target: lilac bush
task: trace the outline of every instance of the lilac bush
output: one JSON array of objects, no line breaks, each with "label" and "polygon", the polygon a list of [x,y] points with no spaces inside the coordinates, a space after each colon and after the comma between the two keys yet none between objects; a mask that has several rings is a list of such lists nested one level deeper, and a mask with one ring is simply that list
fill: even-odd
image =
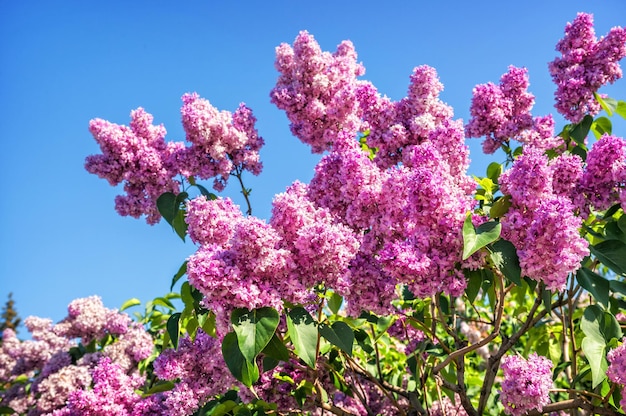
[{"label": "lilac bush", "polygon": [[[556,109],[569,121],[558,135],[553,115],[533,116],[528,70],[511,66],[498,83],[480,84],[474,90],[468,123],[454,118],[453,109],[439,98],[444,88],[434,68],[423,65],[412,70],[406,97],[394,102],[361,77],[366,72],[349,40],[342,42],[334,53],[324,52],[311,34],[301,31],[292,45],[282,44],[276,49],[277,84],[270,94],[272,102],[287,113],[293,135],[321,155],[310,184],[295,182],[274,198],[268,221],[253,217],[249,190],[244,186],[244,173],[260,174],[259,150],[263,144],[251,110],[243,104],[234,112],[220,111],[194,93],[184,94],[181,115],[187,142],[165,142],[165,132],[144,109],[133,110],[129,128],[96,118],[89,126],[103,153],[87,157],[86,169],[116,185],[123,182],[126,195],[116,197],[116,208],[121,215],[144,216],[150,225],[164,218],[184,241],[187,235],[197,248],[172,279],[172,288],[182,280],[179,291],[149,302],[134,322],[127,314],[106,308],[96,296],[71,302],[67,318],[56,324],[38,317],[25,320],[33,339],[21,341],[8,329],[0,347],[0,410],[29,415],[149,415],[334,414],[338,415],[489,414],[620,414],[625,411],[622,326],[626,271],[626,156],[624,139],[613,134],[610,118],[593,118],[601,111],[626,118],[626,103],[602,95],[598,89],[622,77],[619,62],[626,54],[624,28],[615,28],[597,41],[591,15],[581,13],[566,29],[549,70],[557,86]],[[483,178],[468,176],[469,152],[465,139],[484,137],[483,150],[491,154],[502,148],[504,163],[490,163]],[[222,192],[233,175],[238,181],[248,209],[242,210],[229,198],[211,193],[196,180],[213,180],[213,190]],[[169,300],[181,298],[180,312]]]}]

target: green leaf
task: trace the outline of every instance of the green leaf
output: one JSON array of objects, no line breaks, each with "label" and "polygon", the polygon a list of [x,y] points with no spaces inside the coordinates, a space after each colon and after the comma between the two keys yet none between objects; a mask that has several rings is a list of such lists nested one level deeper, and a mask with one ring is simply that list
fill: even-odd
[{"label": "green leaf", "polygon": [[487,170],[487,177],[491,179],[493,182],[497,183],[499,177],[502,172],[502,167],[501,163],[493,162],[488,165]]},{"label": "green leaf", "polygon": [[231,373],[234,377],[245,385],[249,387],[259,379],[259,370],[255,361],[251,362],[247,361],[239,348],[239,345],[236,333],[230,331],[224,338],[222,344],[222,355]]},{"label": "green leaf", "polygon": [[175,383],[171,381],[159,381],[149,389],[149,390],[142,394],[142,397],[147,397],[154,394],[171,390],[175,387]]},{"label": "green leaf", "polygon": [[501,230],[501,223],[489,222],[482,224],[475,230],[471,220],[471,213],[467,215],[467,216],[463,226],[463,237],[464,243],[463,256],[463,260],[465,260],[480,249],[495,241],[499,238]]},{"label": "green leaf", "polygon": [[592,254],[598,258],[602,263],[618,274],[625,275],[626,273],[626,244],[621,241],[615,240],[608,240],[589,247]]},{"label": "green leaf", "polygon": [[616,108],[616,113],[620,115],[622,118],[626,119],[626,101],[619,101]]},{"label": "green leaf", "polygon": [[618,219],[617,223],[618,227],[622,232],[622,233],[626,234],[626,214],[624,214]]},{"label": "green leaf", "polygon": [[167,331],[175,349],[177,349],[178,345],[179,333],[180,331],[179,324],[181,313],[175,313],[170,316],[168,320],[166,325]]},{"label": "green leaf", "polygon": [[497,199],[493,204],[489,212],[490,218],[500,218],[504,216],[508,211],[511,205],[511,195],[506,195]]},{"label": "green leaf", "polygon": [[175,194],[171,192],[166,192],[159,196],[156,203],[157,204],[157,208],[162,217],[171,225],[173,225],[173,222],[179,209],[179,203]]},{"label": "green leaf", "polygon": [[592,387],[594,388],[600,384],[606,377],[606,372],[608,367],[606,359],[606,346],[604,343],[588,337],[585,337],[582,341],[581,347],[589,363],[592,375]]},{"label": "green leaf", "polygon": [[617,100],[613,99],[609,97],[604,98],[599,94],[595,91],[594,95],[596,99],[601,106],[607,113],[610,116],[612,116],[614,111],[617,109],[618,104]]},{"label": "green leaf", "polygon": [[194,184],[199,190],[203,196],[204,195],[208,200],[213,200],[217,199],[217,196],[209,191],[203,186],[199,184]]},{"label": "green leaf", "polygon": [[5,414],[10,415],[18,413],[16,412],[11,408],[7,406],[0,406],[0,414]]},{"label": "green leaf", "polygon": [[337,314],[339,311],[343,302],[343,297],[339,295],[335,292],[333,292],[327,303],[329,308],[333,313],[333,314]]},{"label": "green leaf", "polygon": [[588,134],[588,133],[593,122],[593,117],[586,115],[581,122],[573,126],[573,128],[570,132],[570,137],[574,139],[578,144],[584,144],[584,140]]},{"label": "green leaf", "polygon": [[123,303],[119,310],[121,312],[133,306],[136,306],[141,304],[140,300],[136,298],[131,298]]},{"label": "green leaf", "polygon": [[325,324],[320,324],[319,329],[319,334],[332,344],[338,347],[349,355],[352,356],[352,349],[354,341],[354,333],[350,327],[344,322],[339,321],[333,323],[332,326]]},{"label": "green leaf", "polygon": [[587,268],[583,267],[576,272],[576,278],[579,284],[586,290],[599,302],[608,308],[609,304],[609,292],[610,286],[608,280]]},{"label": "green leaf", "polygon": [[188,225],[185,221],[185,210],[178,210],[178,211],[171,224],[173,228],[177,234],[182,240],[184,243],[187,232]]},{"label": "green leaf", "polygon": [[235,309],[231,315],[231,323],[236,334],[240,349],[246,360],[252,362],[261,351],[265,348],[272,338],[279,323],[279,315],[277,311],[269,307],[265,307],[250,311],[246,309],[242,308]]},{"label": "green leaf", "polygon": [[516,248],[510,241],[500,239],[491,245],[491,258],[495,265],[504,275],[507,279],[519,286],[521,285],[521,270]]},{"label": "green leaf", "polygon": [[318,334],[318,330],[315,322],[309,313],[303,307],[297,307],[287,312],[287,321],[288,331],[292,341],[296,355],[302,359],[309,366],[314,369],[316,361]]},{"label": "green leaf", "polygon": [[599,138],[605,134],[612,134],[612,123],[608,118],[604,117],[600,117],[594,121],[591,127],[595,137]]},{"label": "green leaf", "polygon": [[271,339],[262,352],[268,356],[284,362],[288,361],[290,356],[289,351],[275,333]]},{"label": "green leaf", "polygon": [[186,262],[183,262],[176,274],[173,276],[171,286],[169,291],[173,290],[174,285],[178,282],[177,281],[185,275],[187,271],[187,267],[188,261],[184,261]]},{"label": "green leaf", "polygon": [[626,282],[615,280],[611,280],[609,281],[610,289],[612,292],[619,293],[625,296],[626,296]]},{"label": "green leaf", "polygon": [[598,342],[608,343],[614,338],[621,339],[622,335],[622,332],[618,322],[614,316],[609,312],[603,310],[599,305],[590,305],[584,311],[581,323],[581,329],[586,336]]},{"label": "green leaf", "polygon": [[465,274],[468,279],[467,286],[465,292],[467,296],[470,303],[473,303],[475,299],[479,292],[483,282],[482,274],[480,270],[466,270]]}]

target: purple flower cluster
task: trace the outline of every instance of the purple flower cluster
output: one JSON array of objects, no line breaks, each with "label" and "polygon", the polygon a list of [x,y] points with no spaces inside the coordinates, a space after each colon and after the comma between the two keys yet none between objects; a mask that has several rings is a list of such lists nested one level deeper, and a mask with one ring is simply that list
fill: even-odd
[{"label": "purple flower cluster", "polygon": [[622,398],[620,402],[622,409],[626,409],[626,388],[623,386],[626,386],[626,343],[623,343],[619,346],[611,350],[607,353],[607,359],[609,362],[609,366],[607,370],[607,376],[611,381],[622,385]]},{"label": "purple flower cluster", "polygon": [[[547,157],[541,150],[531,147],[526,147],[523,154],[516,159],[511,169],[503,173],[499,180],[502,192],[511,196],[511,208],[502,220],[503,236],[516,246],[523,274],[537,281],[543,281],[550,290],[560,290],[564,288],[569,273],[574,272],[580,267],[580,261],[589,254],[587,241],[580,236],[579,230],[583,219],[574,214],[574,205],[568,195],[572,191],[565,184],[568,180],[567,173],[578,175],[580,171],[574,167],[581,160],[566,155],[560,156],[554,162],[556,167],[573,166],[569,169],[559,170],[550,165]],[[554,192],[553,176],[557,177],[557,193]]]},{"label": "purple flower cluster", "polygon": [[165,414],[173,416],[185,416],[190,415],[207,401],[210,397],[226,391],[235,384],[235,380],[229,371],[222,357],[221,344],[218,340],[209,336],[199,329],[193,341],[187,336],[180,340],[178,348],[165,350],[154,362],[154,373],[159,379],[176,381],[174,389],[149,397],[142,407],[149,408],[161,406],[161,411],[157,414]]},{"label": "purple flower cluster", "polygon": [[179,193],[180,183],[173,178],[179,175],[186,177],[198,176],[203,179],[215,178],[214,188],[222,191],[231,173],[241,174],[245,169],[258,176],[262,168],[259,158],[259,150],[263,143],[254,126],[256,121],[250,109],[243,104],[232,114],[226,111],[220,112],[195,93],[183,95],[182,122],[191,146],[187,148],[183,142],[165,142],[166,129],[162,125],[152,126],[153,116],[141,108],[131,112],[130,127],[116,124],[100,119],[90,121],[90,130],[100,147],[103,154],[87,156],[85,164],[86,170],[108,180],[114,186],[124,182],[125,195],[117,196],[115,202],[116,209],[120,215],[138,218],[145,214],[147,223],[154,224],[161,220],[156,204],[157,197],[166,192]]},{"label": "purple flower cluster", "polygon": [[303,30],[294,41],[293,47],[285,43],[276,48],[276,56],[275,67],[281,74],[270,94],[272,102],[279,108],[286,111],[292,133],[302,141],[312,146],[313,153],[320,153],[331,148],[339,131],[354,136],[359,128],[359,110],[356,98],[356,88],[359,83],[356,78],[364,73],[364,68],[356,62],[357,55],[351,42],[345,41],[338,45],[336,53],[323,52],[314,37]]},{"label": "purple flower cluster", "polygon": [[577,204],[583,215],[587,215],[592,207],[600,211],[605,210],[615,203],[620,202],[626,206],[626,191],[624,187],[626,180],[626,140],[613,136],[605,135],[594,144],[587,156],[586,167],[580,179],[578,193],[576,199]]},{"label": "purple flower cluster", "polygon": [[131,112],[131,127],[119,125],[100,119],[91,120],[89,128],[95,139],[100,146],[102,154],[87,156],[85,166],[87,171],[109,181],[111,185],[115,186],[123,182],[126,195],[118,195],[115,200],[115,207],[120,215],[138,218],[142,215],[146,215],[146,220],[150,225],[158,222],[160,217],[156,205],[156,199],[164,192],[179,192],[179,183],[172,178],[177,174],[169,159],[171,147],[164,140],[166,131],[163,125],[152,126],[153,117],[141,107]]},{"label": "purple flower cluster", "polygon": [[246,170],[258,175],[263,170],[258,153],[264,142],[254,127],[256,120],[249,108],[242,104],[233,114],[227,111],[219,111],[206,100],[194,93],[184,95],[182,99],[184,104],[181,109],[182,123],[188,140],[192,145],[175,155],[177,161],[176,165],[181,174],[187,177],[194,176],[204,179],[215,178],[214,188],[219,191],[223,190],[232,171],[240,172]]},{"label": "purple flower cluster", "polygon": [[483,151],[488,154],[494,153],[502,144],[514,139],[526,144],[545,149],[557,146],[561,140],[554,138],[554,121],[551,116],[533,118],[530,112],[534,103],[534,96],[527,91],[529,83],[526,69],[510,66],[508,72],[502,75],[499,86],[492,83],[478,85],[474,88],[472,101],[470,109],[471,118],[465,129],[467,137],[479,137],[486,136],[483,146]]},{"label": "purple flower cluster", "polygon": [[467,416],[467,413],[461,404],[458,394],[455,397],[455,401],[453,401],[447,396],[443,396],[441,400],[434,401],[429,411],[430,416],[446,416],[450,415]]},{"label": "purple flower cluster", "polygon": [[198,251],[189,258],[187,271],[190,283],[205,295],[204,304],[228,322],[228,315],[232,309],[241,307],[251,309],[267,306],[282,309],[283,301],[298,303],[305,302],[316,285],[324,284],[342,293],[347,293],[349,285],[345,279],[348,266],[359,247],[359,241],[351,229],[335,220],[327,209],[316,207],[306,196],[306,186],[296,182],[285,193],[277,195],[273,203],[272,217],[269,224],[253,217],[243,217],[238,209],[227,198],[209,201],[202,197],[195,199],[188,204],[189,213],[187,220],[192,238],[201,245]]},{"label": "purple flower cluster", "polygon": [[[116,367],[126,375],[132,376],[137,373],[137,364],[151,355],[153,348],[153,340],[140,324],[132,324],[127,315],[105,308],[97,296],[72,301],[68,308],[68,317],[54,326],[50,320],[34,317],[30,317],[25,320],[25,325],[31,334],[31,340],[19,341],[12,330],[5,330],[0,348],[0,385],[11,385],[9,389],[0,393],[0,401],[20,413],[29,415],[52,414],[56,415],[87,414],[79,412],[70,413],[65,407],[68,400],[75,392],[89,389],[92,383],[92,372],[104,360],[115,363]],[[81,356],[74,355],[80,351],[76,342],[77,337],[85,344],[96,344],[104,339],[109,339],[94,352],[85,353]],[[25,378],[29,381],[30,386],[16,380]],[[107,394],[108,400],[113,400],[115,395]],[[119,414],[106,412],[101,414]]]},{"label": "purple flower cluster", "polygon": [[506,413],[513,416],[521,416],[532,410],[537,410],[541,412],[543,406],[550,403],[549,390],[553,387],[552,374],[552,362],[546,358],[533,353],[531,353],[527,360],[520,356],[506,356],[502,359],[502,363],[501,367],[503,371],[504,379],[501,385],[500,400],[504,406]]},{"label": "purple flower cluster", "polygon": [[549,69],[557,88],[555,95],[556,102],[555,107],[559,113],[572,122],[578,124],[586,114],[594,116],[601,110],[601,106],[594,97],[594,93],[602,86],[608,83],[612,83],[623,76],[618,62],[626,55],[626,30],[621,27],[616,27],[610,30],[608,34],[597,40],[593,26],[593,15],[585,13],[579,13],[573,22],[567,24],[565,28],[565,36],[557,43],[556,50],[562,54],[549,64]]}]

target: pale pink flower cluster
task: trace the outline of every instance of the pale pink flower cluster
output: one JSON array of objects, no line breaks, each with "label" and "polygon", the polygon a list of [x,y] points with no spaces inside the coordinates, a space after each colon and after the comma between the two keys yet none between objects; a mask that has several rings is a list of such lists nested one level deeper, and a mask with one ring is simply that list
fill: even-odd
[{"label": "pale pink flower cluster", "polygon": [[137,416],[150,414],[139,411],[138,401],[142,398],[135,391],[143,386],[145,379],[137,374],[128,375],[117,363],[108,358],[102,358],[91,372],[93,383],[93,389],[77,389],[70,393],[66,407],[54,413],[54,416],[106,416],[110,415],[125,416]]},{"label": "pale pink flower cluster", "polygon": [[556,50],[562,54],[549,64],[549,69],[557,88],[555,95],[556,102],[555,107],[559,113],[572,122],[578,124],[587,113],[594,117],[602,108],[593,95],[604,85],[613,82],[622,77],[622,71],[619,65],[619,61],[626,56],[626,30],[621,27],[612,28],[606,36],[597,39],[595,33],[593,25],[593,15],[585,13],[579,13],[573,22],[567,24],[565,28],[565,36],[557,43]]},{"label": "pale pink flower cluster", "polygon": [[304,30],[295,39],[293,47],[285,43],[276,48],[276,56],[275,67],[281,74],[270,94],[272,103],[286,112],[292,133],[302,141],[312,146],[313,153],[320,153],[331,148],[339,132],[345,132],[349,135],[355,135],[359,127],[359,109],[356,97],[357,77],[364,74],[364,68],[356,62],[357,56],[351,41],[345,41],[339,44],[335,53],[323,52],[314,37]]},{"label": "pale pink flower cluster", "polygon": [[505,413],[514,416],[521,416],[526,414],[531,410],[537,410],[541,413],[542,407],[550,403],[549,390],[553,387],[552,374],[552,362],[546,358],[533,353],[526,359],[518,355],[506,356],[502,359],[502,367],[504,379],[501,384],[500,399],[505,409]]},{"label": "pale pink flower cluster", "polygon": [[[549,290],[560,290],[564,288],[569,273],[575,272],[580,266],[580,261],[589,253],[587,241],[580,236],[579,231],[583,219],[574,214],[574,205],[568,195],[570,189],[562,184],[568,179],[565,175],[568,171],[576,175],[580,171],[574,168],[560,171],[549,165],[547,156],[539,149],[532,147],[526,147],[523,154],[516,159],[512,167],[501,175],[499,181],[502,192],[511,196],[511,206],[501,222],[503,236],[516,246],[523,275],[538,281],[543,281]],[[574,159],[566,154],[555,159],[554,166],[559,167],[572,163],[579,163],[581,159]],[[553,176],[557,177],[557,194],[553,187]]]},{"label": "pale pink flower cluster", "polygon": [[607,360],[610,362],[607,370],[607,376],[611,381],[622,385],[622,391],[620,403],[621,408],[626,410],[626,341],[619,346],[611,350],[607,354]]},{"label": "pale pink flower cluster", "polygon": [[455,396],[455,400],[453,401],[447,396],[444,395],[441,399],[434,402],[429,410],[429,415],[432,416],[452,416],[450,415],[467,416],[468,415],[460,402],[460,398],[457,393]]},{"label": "pale pink flower cluster", "polygon": [[[0,400],[4,405],[9,406],[21,414],[37,415],[44,414],[64,415],[85,413],[69,413],[65,406],[68,399],[74,392],[89,389],[92,383],[91,371],[104,359],[112,360],[118,368],[126,374],[133,374],[137,372],[137,364],[151,355],[153,348],[152,338],[140,324],[132,324],[128,315],[105,308],[97,296],[72,301],[68,308],[68,317],[55,325],[50,320],[34,317],[30,317],[25,320],[25,325],[31,334],[32,340],[19,341],[11,329],[3,332],[3,341],[0,347],[0,385],[11,385],[6,391],[0,392]],[[17,381],[19,376],[29,379],[30,385]],[[76,344],[77,337],[85,344]],[[103,339],[107,339],[106,345],[99,344]],[[86,348],[95,352],[85,352]]]},{"label": "pale pink flower cluster", "polygon": [[256,121],[250,109],[243,104],[233,113],[217,110],[206,100],[194,93],[183,95],[182,122],[191,146],[186,147],[184,142],[165,142],[166,129],[162,125],[152,126],[153,116],[141,108],[132,111],[130,127],[116,124],[100,119],[90,121],[90,130],[101,149],[102,154],[87,156],[85,164],[86,170],[108,180],[113,187],[123,182],[126,195],[118,195],[115,200],[116,209],[120,215],[138,218],[145,214],[147,223],[154,224],[161,220],[155,201],[165,192],[179,193],[181,183],[174,178],[180,175],[188,178],[194,176],[204,179],[215,178],[214,186],[215,190],[223,190],[230,175],[248,171],[258,176],[262,168],[259,157],[259,149],[264,143],[254,126]]},{"label": "pale pink flower cluster", "polygon": [[492,83],[478,85],[474,88],[472,101],[470,109],[471,118],[465,129],[467,137],[486,137],[483,143],[483,151],[488,154],[494,153],[503,143],[507,143],[511,139],[542,149],[548,149],[556,146],[562,141],[554,136],[554,121],[550,115],[542,117],[532,117],[530,111],[534,104],[534,95],[527,91],[529,84],[527,73],[527,69],[510,66],[507,73],[502,75],[499,86]]}]

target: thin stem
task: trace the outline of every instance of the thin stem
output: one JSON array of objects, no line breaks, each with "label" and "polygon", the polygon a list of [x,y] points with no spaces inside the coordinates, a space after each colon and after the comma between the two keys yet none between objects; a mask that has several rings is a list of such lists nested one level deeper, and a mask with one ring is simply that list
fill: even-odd
[{"label": "thin stem", "polygon": [[252,215],[252,209],[250,199],[249,201],[250,190],[246,188],[243,182],[242,175],[242,169],[240,166],[236,166],[235,171],[233,175],[237,178],[239,182],[241,187],[241,191],[243,195],[247,205],[247,209],[246,214],[250,216]]}]

